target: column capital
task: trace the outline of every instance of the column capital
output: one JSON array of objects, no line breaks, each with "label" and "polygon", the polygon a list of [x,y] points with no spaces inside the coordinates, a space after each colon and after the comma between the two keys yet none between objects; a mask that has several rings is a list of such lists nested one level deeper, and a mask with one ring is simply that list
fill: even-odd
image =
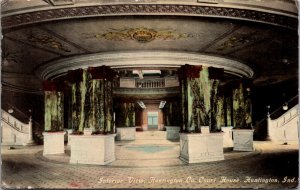
[{"label": "column capital", "polygon": [[113,79],[116,75],[116,74],[110,67],[106,66],[101,66],[99,67],[90,67],[86,70],[91,74],[93,80],[94,79],[104,79],[113,80]]},{"label": "column capital", "polygon": [[186,64],[179,68],[178,72],[178,76],[180,79],[193,78],[199,78],[200,76],[200,71],[202,70],[202,66],[200,65],[194,66],[196,65],[188,65]]},{"label": "column capital", "polygon": [[79,69],[75,70],[69,70],[67,74],[67,80],[71,83],[81,82],[83,79],[83,69]]},{"label": "column capital", "polygon": [[43,84],[43,90],[46,91],[63,91],[64,89],[64,83],[60,83],[53,81],[43,81],[42,86]]}]

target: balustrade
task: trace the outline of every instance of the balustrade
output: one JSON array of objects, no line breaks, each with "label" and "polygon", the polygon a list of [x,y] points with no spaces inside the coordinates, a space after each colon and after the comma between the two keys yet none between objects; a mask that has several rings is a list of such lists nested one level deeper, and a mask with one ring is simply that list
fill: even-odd
[{"label": "balustrade", "polygon": [[179,82],[177,78],[175,77],[169,77],[165,78],[146,78],[142,79],[126,78],[121,78],[114,81],[114,87],[129,88],[142,88],[146,89],[157,88],[178,87],[179,86]]},{"label": "balustrade", "polygon": [[21,132],[26,133],[28,132],[28,127],[25,127],[29,125],[24,123],[23,123],[18,120],[5,111],[3,109],[2,111],[2,120],[4,121],[12,127]]},{"label": "balustrade", "polygon": [[135,87],[138,88],[164,88],[165,86],[165,81],[162,77],[162,79],[141,80],[136,80],[135,83]]}]

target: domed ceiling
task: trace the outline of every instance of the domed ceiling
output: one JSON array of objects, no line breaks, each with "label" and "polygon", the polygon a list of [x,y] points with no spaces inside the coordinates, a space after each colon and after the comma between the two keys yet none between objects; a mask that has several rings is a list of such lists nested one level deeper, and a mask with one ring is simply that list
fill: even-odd
[{"label": "domed ceiling", "polygon": [[[79,56],[102,53],[137,52],[151,51],[176,52],[184,52],[221,57],[238,61],[252,68],[254,72],[253,80],[255,85],[262,86],[298,77],[298,49],[297,22],[296,13],[288,13],[286,10],[277,15],[290,22],[276,21],[275,15],[273,23],[262,23],[260,18],[253,14],[253,20],[246,20],[227,18],[227,16],[205,16],[197,17],[190,14],[171,14],[170,11],[167,15],[149,14],[140,14],[134,13],[123,15],[114,14],[101,16],[91,16],[77,18],[72,12],[73,1],[69,1],[71,7],[64,8],[63,15],[68,9],[68,18],[61,19],[54,15],[55,19],[46,19],[38,22],[38,24],[32,23],[25,19],[26,13],[22,13],[17,22],[11,22],[13,9],[4,11],[2,20],[3,24],[2,57],[2,85],[30,92],[39,92],[41,88],[41,79],[37,71],[46,64],[65,58],[75,59]],[[52,6],[60,1],[42,1],[48,6]],[[90,2],[89,6],[97,6],[97,3]],[[51,7],[43,10],[51,11]],[[291,1],[286,1],[289,5],[291,5]],[[115,7],[119,12],[121,8]],[[61,67],[58,63],[57,70]],[[214,3],[208,6],[216,6]],[[43,13],[39,16],[43,18]],[[56,7],[55,11],[60,10]],[[36,0],[30,3],[38,2]],[[218,11],[227,11],[222,9]]]}]

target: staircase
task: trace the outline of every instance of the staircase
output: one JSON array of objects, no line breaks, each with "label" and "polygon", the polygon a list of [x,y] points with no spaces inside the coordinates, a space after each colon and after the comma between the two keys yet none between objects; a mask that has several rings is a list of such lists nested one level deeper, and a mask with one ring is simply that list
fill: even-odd
[{"label": "staircase", "polygon": [[[1,111],[1,144],[4,145],[25,145],[32,144],[32,137],[35,142],[39,144],[43,142],[42,129],[38,123],[34,121],[32,121],[28,119],[28,123],[23,122],[18,119],[7,112],[3,109]],[[33,136],[28,135],[32,130]],[[26,114],[21,113],[24,115]]]},{"label": "staircase", "polygon": [[289,142],[290,141],[297,141],[298,143],[299,137],[298,131],[299,117],[299,105],[297,104],[278,118],[273,120],[272,120],[269,115],[267,122],[268,122],[268,131],[270,140],[275,141],[281,141],[285,143]]}]

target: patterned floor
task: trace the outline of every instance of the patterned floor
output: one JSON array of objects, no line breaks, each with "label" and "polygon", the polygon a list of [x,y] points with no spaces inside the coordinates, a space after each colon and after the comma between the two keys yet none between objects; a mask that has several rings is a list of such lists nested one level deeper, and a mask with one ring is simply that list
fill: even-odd
[{"label": "patterned floor", "polygon": [[279,143],[265,142],[255,142],[255,152],[239,152],[229,151],[225,152],[225,160],[223,161],[195,164],[184,164],[178,159],[179,151],[179,146],[178,142],[169,142],[157,139],[147,138],[143,139],[137,138],[136,141],[116,143],[116,154],[117,160],[111,164],[106,166],[76,165],[69,164],[69,148],[67,147],[66,154],[48,157],[42,157],[42,146],[22,147],[15,147],[15,149],[10,149],[6,146],[2,146],[2,188],[68,188],[72,189],[85,188],[266,188],[270,189],[295,188],[298,184],[298,144],[283,145]]}]

